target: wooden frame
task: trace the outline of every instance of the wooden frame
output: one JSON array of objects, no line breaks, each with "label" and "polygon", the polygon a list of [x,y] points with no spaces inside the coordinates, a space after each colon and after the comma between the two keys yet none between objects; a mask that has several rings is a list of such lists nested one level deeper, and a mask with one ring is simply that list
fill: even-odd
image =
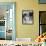
[{"label": "wooden frame", "polygon": [[31,10],[22,10],[22,24],[29,25],[29,24],[33,24],[33,17],[34,19],[33,15],[33,11]]}]

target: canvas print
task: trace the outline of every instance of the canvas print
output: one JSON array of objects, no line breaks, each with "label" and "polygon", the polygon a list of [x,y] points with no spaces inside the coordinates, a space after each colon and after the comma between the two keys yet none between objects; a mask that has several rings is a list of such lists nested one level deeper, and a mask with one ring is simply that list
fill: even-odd
[{"label": "canvas print", "polygon": [[23,10],[22,13],[22,23],[25,24],[33,24],[33,11],[31,10]]}]

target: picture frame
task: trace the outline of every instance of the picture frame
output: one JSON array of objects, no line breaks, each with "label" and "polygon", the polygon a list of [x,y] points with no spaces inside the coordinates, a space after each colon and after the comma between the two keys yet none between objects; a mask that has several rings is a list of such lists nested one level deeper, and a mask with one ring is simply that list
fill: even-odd
[{"label": "picture frame", "polygon": [[33,10],[22,10],[22,24],[28,24],[26,25],[33,24]]},{"label": "picture frame", "polygon": [[39,0],[39,4],[46,4],[46,0]]}]

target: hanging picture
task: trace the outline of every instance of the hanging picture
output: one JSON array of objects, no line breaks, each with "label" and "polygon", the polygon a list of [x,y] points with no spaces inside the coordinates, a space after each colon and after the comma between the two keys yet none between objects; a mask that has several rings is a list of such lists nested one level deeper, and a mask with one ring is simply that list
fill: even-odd
[{"label": "hanging picture", "polygon": [[22,13],[22,23],[25,24],[33,24],[33,11],[31,10],[23,10]]}]

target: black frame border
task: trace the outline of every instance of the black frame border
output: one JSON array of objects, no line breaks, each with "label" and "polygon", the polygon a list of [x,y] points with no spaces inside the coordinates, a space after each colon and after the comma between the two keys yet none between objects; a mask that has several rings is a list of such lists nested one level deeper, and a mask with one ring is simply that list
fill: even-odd
[{"label": "black frame border", "polygon": [[[34,14],[33,10],[22,10],[22,24],[25,25],[33,25],[34,23]],[[23,23],[23,12],[26,11],[32,11],[33,18],[33,22],[31,24]]]}]

